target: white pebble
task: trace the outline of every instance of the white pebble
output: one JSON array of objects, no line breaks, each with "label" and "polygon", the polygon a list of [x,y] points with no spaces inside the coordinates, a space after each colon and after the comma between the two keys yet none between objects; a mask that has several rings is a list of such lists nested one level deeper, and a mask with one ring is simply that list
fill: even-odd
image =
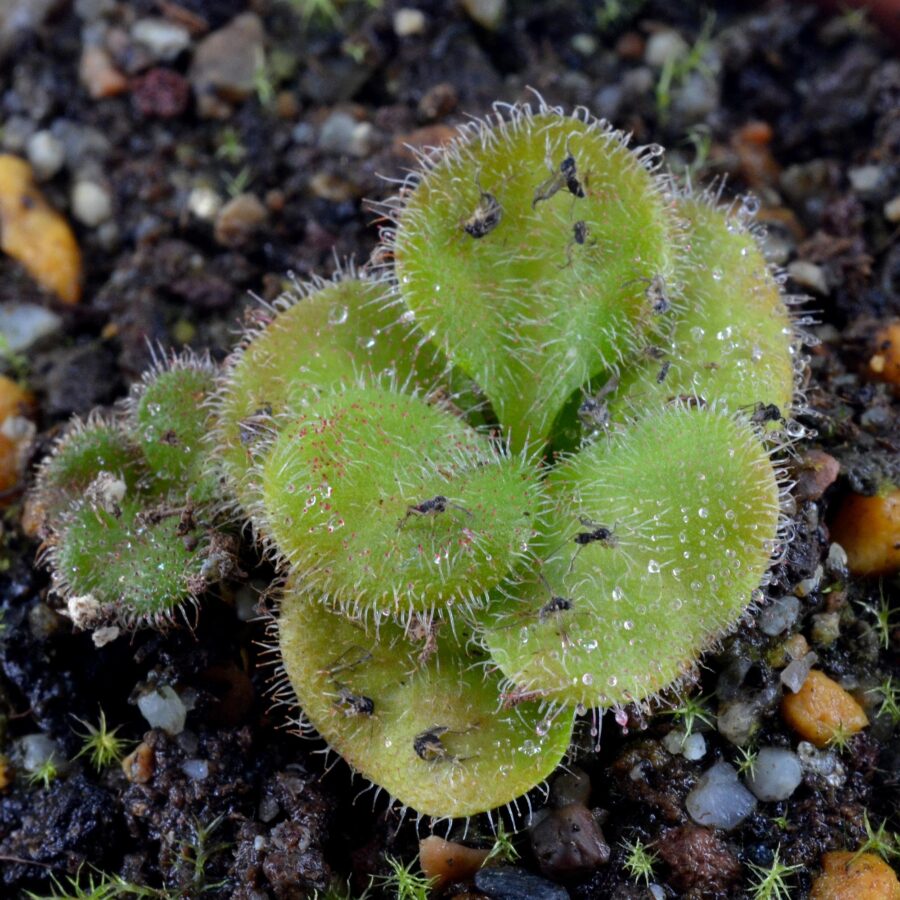
[{"label": "white pebble", "polygon": [[175,690],[170,685],[162,685],[151,689],[138,698],[137,705],[142,715],[152,728],[159,728],[174,736],[184,730],[187,712],[187,708]]},{"label": "white pebble", "polygon": [[775,600],[768,606],[763,609],[758,618],[758,623],[764,634],[774,637],[784,632],[796,622],[800,611],[800,600],[795,596],[788,595]]},{"label": "white pebble", "polygon": [[134,40],[144,46],[157,60],[168,61],[174,60],[179,54],[191,46],[191,39],[190,34],[186,28],[162,18],[148,17],[136,21],[131,28],[131,35]]},{"label": "white pebble", "polygon": [[803,260],[797,260],[788,265],[788,273],[795,282],[802,287],[823,295],[827,294],[829,290],[824,271],[819,265]]},{"label": "white pebble", "polygon": [[187,205],[190,212],[199,219],[213,222],[223,205],[223,199],[213,188],[201,185],[192,189],[188,197]]},{"label": "white pebble", "polygon": [[696,787],[686,796],[686,808],[691,817],[699,824],[729,830],[735,828],[753,812],[757,803],[756,798],[740,783],[736,770],[727,762],[721,761],[716,763],[702,775]]},{"label": "white pebble", "polygon": [[883,210],[885,218],[892,223],[900,222],[900,195],[897,195],[885,204]]},{"label": "white pebble", "polygon": [[396,35],[400,38],[422,34],[425,30],[426,20],[424,13],[421,11],[413,8],[403,7],[396,11],[393,18],[393,26]]},{"label": "white pebble", "polygon": [[25,150],[37,181],[42,182],[52,179],[63,167],[65,160],[65,148],[61,141],[48,130],[41,130],[32,135],[28,140]]},{"label": "white pebble", "polygon": [[665,66],[685,57],[689,51],[689,46],[685,40],[676,30],[662,30],[651,35],[646,44],[644,55],[644,62],[654,68],[661,69]]},{"label": "white pebble", "polygon": [[700,759],[706,754],[706,743],[704,735],[698,731],[688,736],[685,741],[682,751],[682,756],[689,761],[695,761]]},{"label": "white pebble", "polygon": [[89,227],[96,227],[111,218],[113,212],[112,197],[107,189],[94,181],[80,180],[75,185],[72,192],[72,212],[75,218],[83,224]]},{"label": "white pebble", "polygon": [[209,774],[209,765],[208,761],[200,759],[188,759],[183,762],[181,766],[183,772],[191,779],[196,781],[206,779]]},{"label": "white pebble", "polygon": [[769,802],[784,800],[792,795],[802,780],[801,764],[796,754],[787,749],[774,747],[763,747],[759,751],[749,776],[746,780],[747,786],[760,801]]},{"label": "white pebble", "polygon": [[22,767],[28,772],[33,773],[39,770],[43,765],[49,761],[59,770],[65,765],[65,760],[60,749],[54,740],[41,733],[36,733],[23,736],[17,742],[17,748],[22,760]]},{"label": "white pebble", "polygon": [[792,661],[780,674],[780,680],[782,684],[795,694],[802,688],[812,667],[818,660],[817,655],[811,651],[800,659]]},{"label": "white pebble", "polygon": [[64,322],[59,315],[41,306],[25,303],[12,303],[0,306],[0,331],[10,352],[18,352],[27,349],[41,339],[59,331]]}]

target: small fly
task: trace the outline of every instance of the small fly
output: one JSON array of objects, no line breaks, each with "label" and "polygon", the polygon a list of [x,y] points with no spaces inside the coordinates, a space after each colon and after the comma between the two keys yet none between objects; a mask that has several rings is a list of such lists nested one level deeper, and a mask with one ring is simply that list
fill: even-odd
[{"label": "small fly", "polygon": [[578,417],[584,427],[591,431],[609,428],[610,418],[607,397],[616,391],[620,380],[618,375],[614,373],[593,396],[584,391],[583,400],[578,409]]},{"label": "small fly", "polygon": [[445,495],[436,495],[417,504],[408,505],[405,516],[398,522],[398,529],[403,528],[409,518],[416,516],[423,517],[434,517],[445,512],[449,509],[455,509],[471,517],[473,513],[464,507],[451,501]]},{"label": "small fly", "polygon": [[480,239],[491,233],[500,223],[503,213],[502,207],[495,195],[482,189],[479,183],[479,200],[472,214],[462,222],[462,229],[474,239]]}]

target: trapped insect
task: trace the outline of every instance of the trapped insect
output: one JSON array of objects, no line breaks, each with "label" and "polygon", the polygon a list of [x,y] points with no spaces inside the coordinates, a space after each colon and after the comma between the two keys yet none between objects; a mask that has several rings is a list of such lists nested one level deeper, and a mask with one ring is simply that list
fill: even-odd
[{"label": "trapped insect", "polygon": [[403,528],[410,517],[419,516],[435,516],[445,512],[449,509],[454,509],[464,513],[470,517],[472,516],[471,511],[460,505],[450,501],[443,495],[437,495],[417,504],[409,505],[405,515],[398,523],[398,529]]},{"label": "trapped insect", "polygon": [[493,231],[499,224],[502,218],[503,211],[500,203],[492,193],[484,191],[478,183],[479,195],[479,200],[473,212],[462,224],[463,230],[475,239],[481,239]]},{"label": "trapped insect", "polygon": [[614,393],[618,386],[620,379],[618,374],[613,374],[595,394],[591,395],[586,392],[583,393],[583,400],[578,409],[578,417],[584,427],[591,430],[602,429],[608,429],[610,422],[608,403],[605,398]]},{"label": "trapped insect", "polygon": [[466,732],[454,732],[447,726],[435,725],[417,734],[413,740],[413,749],[417,756],[424,761],[429,762],[443,761],[452,762],[461,762],[472,757],[458,757],[450,753],[442,741],[442,736],[449,733],[461,734]]},{"label": "trapped insect", "polygon": [[536,188],[532,202],[532,209],[536,208],[538,203],[549,199],[565,187],[577,198],[583,198],[585,194],[584,189],[577,175],[577,165],[574,157],[567,148],[566,153],[558,168],[554,170],[548,157],[547,161],[553,173]]},{"label": "trapped insect", "polygon": [[354,694],[346,686],[339,686],[338,697],[335,702],[335,706],[342,710],[345,716],[371,716],[374,712],[374,701],[367,696]]}]

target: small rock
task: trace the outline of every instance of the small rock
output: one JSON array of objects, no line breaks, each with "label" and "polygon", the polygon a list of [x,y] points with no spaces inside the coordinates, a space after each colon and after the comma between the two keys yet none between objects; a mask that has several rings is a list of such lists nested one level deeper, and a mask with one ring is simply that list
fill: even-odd
[{"label": "small rock", "polygon": [[729,830],[735,828],[751,814],[756,807],[756,799],[740,782],[735,768],[727,762],[719,761],[702,775],[696,787],[687,795],[685,803],[688,812],[697,824]]},{"label": "small rock", "polygon": [[868,719],[859,703],[842,687],[820,670],[811,670],[800,691],[783,697],[781,708],[782,716],[789,727],[804,739],[819,747],[824,747],[840,733],[847,737],[860,731],[868,725]]},{"label": "small rock", "polygon": [[146,743],[142,742],[136,747],[134,751],[123,759],[122,768],[127,780],[133,783],[144,784],[150,781],[153,777],[155,765],[155,757],[153,749]]},{"label": "small rock", "polygon": [[871,852],[858,854],[848,851],[831,851],[822,856],[823,873],[816,878],[812,885],[808,900],[900,900],[900,882],[894,870],[879,856]]},{"label": "small rock", "polygon": [[19,352],[27,349],[37,342],[44,338],[58,333],[64,323],[60,316],[48,309],[34,304],[20,303],[0,305],[0,333],[3,337],[9,352]]},{"label": "small rock", "polygon": [[576,802],[557,809],[550,810],[531,827],[531,846],[542,873],[554,879],[581,878],[609,861],[610,850],[599,825],[589,809],[581,803]]},{"label": "small rock", "polygon": [[663,745],[670,754],[682,756],[689,761],[695,761],[702,758],[706,752],[706,740],[702,733],[696,732],[689,735],[679,729],[673,729],[663,739]]},{"label": "small rock", "polygon": [[550,788],[549,801],[554,806],[560,808],[573,803],[587,804],[591,794],[591,785],[589,776],[580,767],[571,765],[569,771],[555,777]]},{"label": "small rock", "polygon": [[870,195],[876,193],[884,180],[885,172],[884,167],[874,164],[869,164],[848,169],[848,177],[854,190],[863,195]]},{"label": "small rock", "polygon": [[804,452],[793,466],[796,483],[795,494],[799,500],[817,500],[821,498],[826,490],[836,481],[840,471],[840,464],[834,457],[822,450],[813,449]]},{"label": "small rock", "polygon": [[744,746],[759,727],[761,720],[761,709],[757,702],[740,699],[721,704],[719,708],[716,725],[720,734],[733,744],[737,746]]},{"label": "small rock", "polygon": [[43,765],[49,761],[59,770],[64,768],[66,761],[57,743],[42,733],[36,733],[23,736],[16,743],[16,749],[21,757],[23,769],[30,773],[38,772]]},{"label": "small rock", "polygon": [[808,597],[817,591],[821,584],[824,573],[824,567],[818,564],[812,576],[803,579],[794,586],[794,593],[797,597],[804,598]]},{"label": "small rock", "polygon": [[212,188],[208,186],[199,186],[192,189],[188,197],[187,207],[191,214],[202,220],[213,221],[223,206],[222,197]]},{"label": "small rock", "polygon": [[424,875],[432,880],[432,890],[439,892],[447,883],[469,881],[481,867],[489,855],[489,850],[472,848],[459,843],[448,841],[433,834],[419,841],[419,863]]},{"label": "small rock", "polygon": [[472,20],[485,29],[494,30],[498,28],[506,13],[506,0],[461,0],[462,7]]},{"label": "small rock", "polygon": [[23,160],[10,155],[0,155],[0,249],[21,263],[33,278],[43,287],[54,292],[64,303],[75,304],[81,297],[81,254],[73,232],[64,218],[51,207],[35,184],[30,166]]},{"label": "small rock", "polygon": [[446,81],[435,85],[424,94],[418,104],[418,113],[423,119],[432,121],[444,118],[454,110],[458,103],[458,94],[454,86]]},{"label": "small rock", "polygon": [[828,294],[829,289],[823,268],[809,261],[797,260],[788,265],[788,275],[801,287],[822,295]]},{"label": "small rock", "polygon": [[746,780],[747,786],[758,799],[765,802],[781,801],[790,797],[802,781],[802,771],[800,762],[796,754],[787,749],[774,747],[763,747],[759,751],[749,776]]},{"label": "small rock", "polygon": [[187,29],[182,26],[163,18],[149,17],[136,20],[131,28],[131,35],[134,40],[144,46],[151,54],[155,60],[164,61],[172,61],[191,45],[191,36]]},{"label": "small rock", "polygon": [[900,194],[890,200],[884,205],[883,212],[885,217],[889,222],[894,223],[900,222]]},{"label": "small rock", "polygon": [[781,683],[793,693],[800,691],[808,676],[812,668],[818,660],[818,656],[813,652],[808,652],[804,656],[789,663],[781,673],[780,678]]},{"label": "small rock", "polygon": [[788,630],[796,621],[800,612],[800,602],[798,598],[792,595],[788,595],[775,600],[761,611],[757,620],[760,628],[764,634],[774,637]]},{"label": "small rock", "polygon": [[132,101],[138,112],[145,117],[174,118],[183,114],[187,109],[190,99],[190,86],[184,77],[172,69],[156,67],[134,80],[132,87]]},{"label": "small rock", "polygon": [[29,138],[26,148],[26,152],[36,180],[41,182],[50,180],[61,170],[65,162],[65,152],[63,144],[48,129],[37,132]]},{"label": "small rock", "polygon": [[315,174],[310,180],[309,187],[314,196],[336,203],[343,203],[357,198],[361,194],[356,185],[338,175],[320,171]]},{"label": "small rock", "polygon": [[214,233],[216,241],[223,246],[235,248],[247,243],[267,218],[266,208],[254,194],[244,193],[232,199],[221,208],[215,220]]},{"label": "small rock", "polygon": [[487,867],[479,870],[475,876],[475,885],[480,892],[495,900],[569,900],[569,893],[562,887],[524,870],[511,867]]},{"label": "small rock", "polygon": [[589,57],[593,55],[597,49],[597,41],[595,37],[589,33],[585,32],[580,32],[571,37],[570,44],[574,50],[582,56]]},{"label": "small rock", "polygon": [[253,93],[258,71],[265,61],[263,23],[255,13],[245,13],[238,16],[225,26],[204,38],[197,46],[189,74],[189,78],[197,99],[200,116],[222,118],[230,113],[230,103],[239,102]]},{"label": "small rock", "polygon": [[113,213],[112,198],[109,191],[103,186],[94,181],[80,180],[74,184],[71,199],[73,217],[88,227],[96,227],[111,218]]},{"label": "small rock", "polygon": [[159,728],[173,736],[183,731],[186,724],[187,708],[177,692],[170,685],[161,685],[151,689],[140,696],[137,701],[138,708],[151,728]]},{"label": "small rock", "polygon": [[334,111],[323,124],[320,131],[318,143],[320,148],[326,151],[341,154],[345,154],[360,157],[368,155],[373,148],[374,129],[371,123],[358,121],[345,112]]},{"label": "small rock", "polygon": [[822,646],[828,646],[834,643],[840,635],[840,613],[836,611],[834,612],[828,612],[818,613],[812,616],[812,621],[811,638],[814,644]]},{"label": "small rock", "polygon": [[803,772],[823,781],[828,786],[835,789],[842,787],[846,780],[846,770],[836,753],[832,751],[818,750],[810,743],[806,741],[799,741],[797,748],[797,754]]},{"label": "small rock", "polygon": [[832,542],[829,547],[828,554],[826,558],[825,565],[826,569],[831,575],[845,581],[848,576],[848,557],[846,552],[842,546],[836,542]]},{"label": "small rock", "polygon": [[0,6],[0,59],[20,40],[39,28],[56,8],[62,5],[61,0],[5,0]]},{"label": "small rock", "polygon": [[79,79],[88,92],[92,99],[96,100],[116,96],[125,92],[128,87],[128,81],[125,75],[117,69],[107,51],[98,46],[86,45],[83,50],[79,66]]},{"label": "small rock", "polygon": [[741,865],[726,843],[713,830],[690,824],[675,828],[665,829],[655,843],[655,848],[670,871],[669,882],[674,889],[690,896],[729,895],[728,889],[740,879],[742,871]]},{"label": "small rock", "polygon": [[831,526],[833,538],[846,550],[849,571],[862,576],[888,575],[900,568],[900,488],[873,496],[849,493],[835,515]]},{"label": "small rock", "polygon": [[181,768],[187,777],[195,781],[205,780],[209,775],[209,761],[201,759],[188,759],[181,764]]},{"label": "small rock", "polygon": [[656,69],[661,69],[667,64],[671,64],[685,57],[690,49],[689,45],[677,31],[668,29],[655,32],[647,41],[644,52],[644,63]]},{"label": "small rock", "polygon": [[425,30],[426,24],[426,18],[423,12],[413,8],[403,7],[395,12],[393,19],[393,26],[395,34],[401,38],[422,34]]},{"label": "small rock", "polygon": [[102,18],[115,12],[117,7],[116,0],[75,0],[74,9],[77,16],[84,22],[92,22]]}]

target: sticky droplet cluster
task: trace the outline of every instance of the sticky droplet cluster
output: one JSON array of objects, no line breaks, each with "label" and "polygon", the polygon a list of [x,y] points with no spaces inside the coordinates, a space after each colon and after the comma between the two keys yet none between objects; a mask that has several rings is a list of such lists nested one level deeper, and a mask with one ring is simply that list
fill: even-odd
[{"label": "sticky droplet cluster", "polygon": [[[148,386],[127,430],[105,424],[95,435],[130,501],[148,482],[138,472],[151,468],[158,488],[245,518],[284,576],[280,604],[271,629],[280,653],[279,699],[299,708],[298,731],[314,731],[375,785],[423,815],[461,817],[510,803],[547,777],[566,753],[577,713],[643,702],[678,682],[743,615],[756,597],[779,541],[782,482],[774,456],[800,429],[793,420],[797,362],[795,330],[777,273],[769,269],[756,242],[751,198],[723,206],[715,192],[691,193],[662,171],[659,146],[629,148],[627,137],[580,109],[571,114],[542,105],[498,106],[490,120],[471,123],[446,147],[423,155],[420,169],[382,209],[392,221],[367,268],[298,287],[258,315],[216,382],[210,420],[213,455],[186,459],[150,410],[165,407],[164,390]],[[66,442],[40,475],[45,486],[55,479],[77,494],[96,475],[63,475]],[[99,515],[74,499],[57,518]],[[55,552],[56,572],[71,562]]]}]

